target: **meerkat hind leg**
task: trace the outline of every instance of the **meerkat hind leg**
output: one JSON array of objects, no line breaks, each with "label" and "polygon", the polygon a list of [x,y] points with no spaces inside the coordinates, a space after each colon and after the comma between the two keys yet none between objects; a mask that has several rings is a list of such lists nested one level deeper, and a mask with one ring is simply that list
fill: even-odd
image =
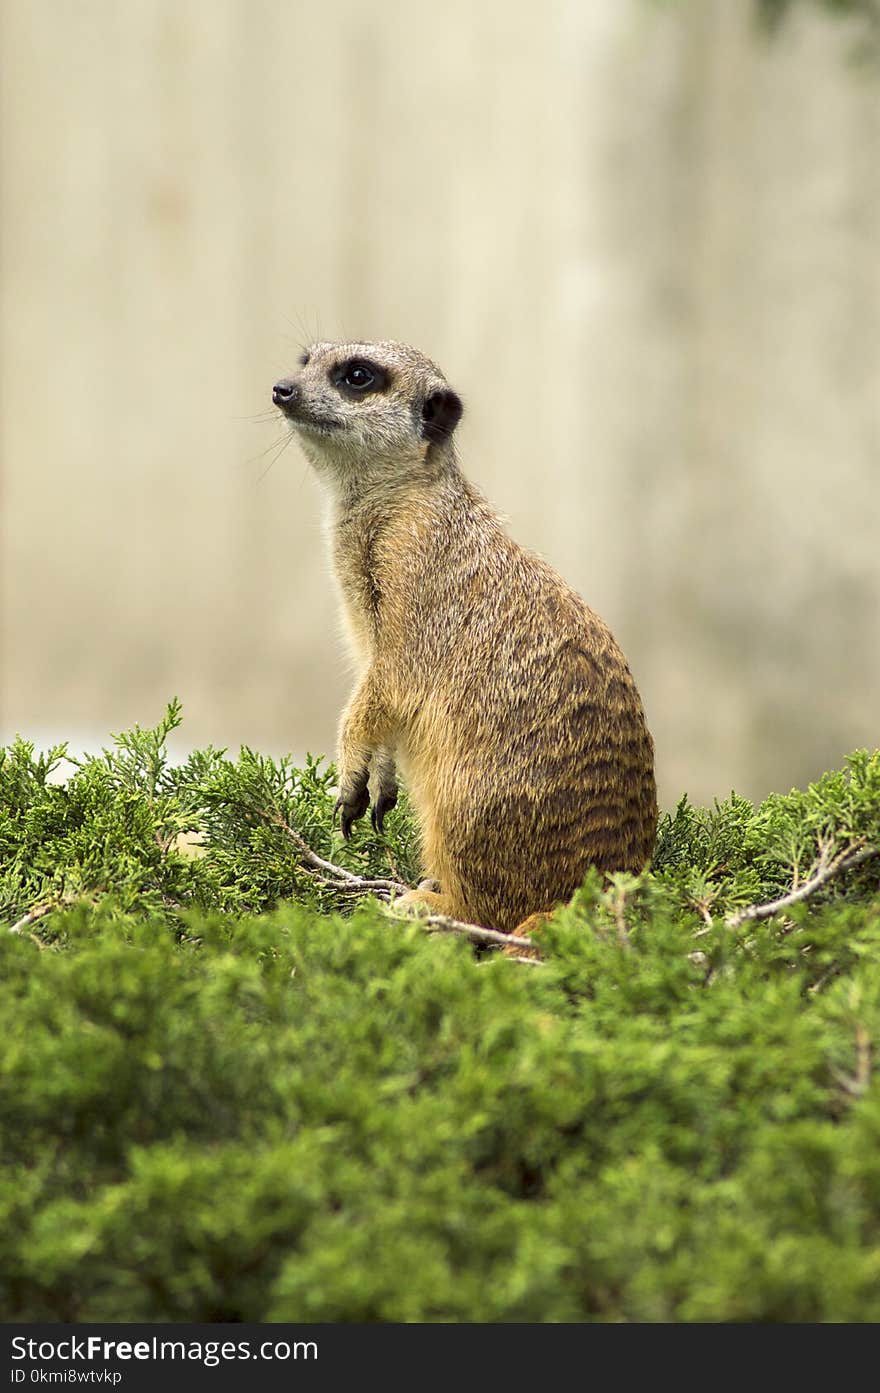
[{"label": "meerkat hind leg", "polygon": [[[438,881],[424,880],[418,886],[395,900],[394,906],[409,909],[424,909],[430,914],[442,915],[451,918],[460,919],[460,915],[455,912],[455,903],[451,896],[440,893],[429,887],[438,886]],[[551,916],[551,911],[542,911],[529,915],[514,931],[514,936],[519,938],[530,937],[538,932]],[[537,942],[533,947],[526,949],[513,944],[500,950],[503,956],[540,959],[540,954]]]},{"label": "meerkat hind leg", "polygon": [[437,885],[436,881],[422,881],[418,887],[407,892],[394,901],[394,907],[409,909],[415,907],[425,907],[429,913],[443,915],[449,917],[457,917],[453,912],[453,903],[452,898],[427,887]]},{"label": "meerkat hind leg", "polygon": [[540,931],[543,926],[552,916],[552,911],[539,911],[530,915],[517,926],[513,932],[514,936],[518,938],[532,938],[534,946],[526,949],[513,944],[501,950],[503,956],[521,958],[540,959],[540,954],[538,945],[534,938]]}]

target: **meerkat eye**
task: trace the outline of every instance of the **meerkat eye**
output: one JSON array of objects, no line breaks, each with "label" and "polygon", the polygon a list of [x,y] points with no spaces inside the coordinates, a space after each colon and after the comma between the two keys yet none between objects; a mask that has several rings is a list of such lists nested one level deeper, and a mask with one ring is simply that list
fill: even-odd
[{"label": "meerkat eye", "polygon": [[371,393],[382,392],[388,386],[389,375],[383,367],[367,359],[349,359],[332,368],[329,375],[330,382],[344,395],[359,397]]},{"label": "meerkat eye", "polygon": [[363,390],[372,385],[375,380],[373,373],[362,364],[354,364],[347,369],[343,379],[346,385],[355,390]]}]

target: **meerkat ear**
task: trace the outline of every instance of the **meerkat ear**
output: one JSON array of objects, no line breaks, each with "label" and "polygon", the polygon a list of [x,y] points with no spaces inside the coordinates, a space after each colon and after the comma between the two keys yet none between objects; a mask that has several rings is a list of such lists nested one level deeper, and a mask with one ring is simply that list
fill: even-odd
[{"label": "meerkat ear", "polygon": [[449,440],[462,415],[463,405],[457,394],[450,389],[437,389],[426,398],[422,408],[422,436],[434,444],[441,444]]}]

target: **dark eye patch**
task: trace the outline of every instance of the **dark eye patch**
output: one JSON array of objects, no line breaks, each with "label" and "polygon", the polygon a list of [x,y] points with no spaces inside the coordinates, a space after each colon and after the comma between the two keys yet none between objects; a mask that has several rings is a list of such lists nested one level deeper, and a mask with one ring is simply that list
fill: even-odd
[{"label": "dark eye patch", "polygon": [[342,394],[351,399],[355,399],[371,394],[384,391],[389,384],[389,374],[385,369],[371,360],[356,357],[338,364],[330,370],[329,380]]},{"label": "dark eye patch", "polygon": [[299,364],[303,367],[307,366],[310,360],[310,355],[308,351],[304,351],[299,358]]}]

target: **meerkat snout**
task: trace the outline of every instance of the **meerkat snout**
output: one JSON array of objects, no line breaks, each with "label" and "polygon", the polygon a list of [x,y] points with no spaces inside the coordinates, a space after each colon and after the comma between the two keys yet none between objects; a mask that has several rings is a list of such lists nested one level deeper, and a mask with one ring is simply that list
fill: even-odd
[{"label": "meerkat snout", "polygon": [[316,343],[301,357],[299,375],[277,382],[272,395],[330,492],[334,568],[360,678],[341,720],[338,753],[339,805],[344,835],[371,804],[377,830],[397,797],[396,766],[402,769],[419,825],[425,875],[441,892],[421,887],[411,895],[454,917],[508,931],[570,897],[592,865],[605,872],[642,870],[652,854],[657,815],[652,742],[629,666],[605,624],[550,566],[511,539],[487,501],[460,472],[453,443],[463,404],[435,363],[405,343]]},{"label": "meerkat snout", "polygon": [[294,404],[297,392],[296,382],[288,378],[277,382],[273,388],[272,395],[273,403],[282,409],[290,407]]}]

